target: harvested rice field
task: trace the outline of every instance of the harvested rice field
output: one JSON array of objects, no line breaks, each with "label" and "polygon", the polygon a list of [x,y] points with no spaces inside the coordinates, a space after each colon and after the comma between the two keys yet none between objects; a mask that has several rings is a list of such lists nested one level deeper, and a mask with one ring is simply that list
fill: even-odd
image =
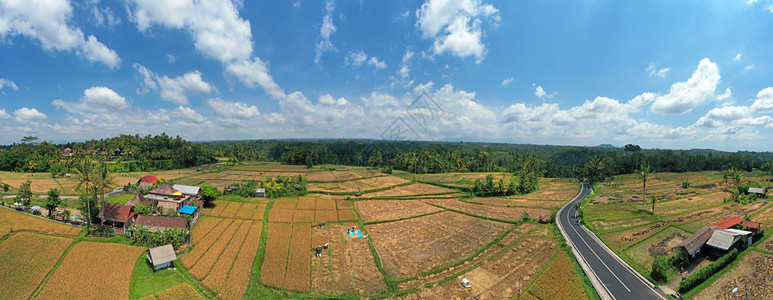
[{"label": "harvested rice field", "polygon": [[[499,236],[513,226],[509,224],[491,221],[451,212],[442,212],[435,214],[406,220],[369,225],[365,227],[372,237],[376,247],[382,258],[386,271],[391,278],[402,279],[423,274],[439,268],[446,267],[468,257]],[[473,236],[467,232],[479,232]]]},{"label": "harvested rice field", "polygon": [[355,206],[360,213],[364,222],[368,222],[390,220],[394,220],[408,218],[431,213],[442,211],[443,209],[425,203],[419,200],[366,200],[355,202]]}]

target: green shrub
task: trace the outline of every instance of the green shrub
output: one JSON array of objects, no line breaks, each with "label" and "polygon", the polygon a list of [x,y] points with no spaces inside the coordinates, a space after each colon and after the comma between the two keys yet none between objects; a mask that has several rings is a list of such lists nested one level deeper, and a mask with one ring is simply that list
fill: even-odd
[{"label": "green shrub", "polygon": [[684,293],[690,290],[712,276],[712,275],[721,270],[728,264],[732,262],[738,255],[739,253],[738,249],[733,249],[733,250],[716,261],[709,264],[703,268],[694,273],[685,279],[680,283],[679,290],[680,293]]},{"label": "green shrub", "polygon": [[651,274],[652,278],[658,281],[662,282],[667,280],[666,272],[671,266],[668,261],[664,256],[657,256],[654,261],[652,265]]}]

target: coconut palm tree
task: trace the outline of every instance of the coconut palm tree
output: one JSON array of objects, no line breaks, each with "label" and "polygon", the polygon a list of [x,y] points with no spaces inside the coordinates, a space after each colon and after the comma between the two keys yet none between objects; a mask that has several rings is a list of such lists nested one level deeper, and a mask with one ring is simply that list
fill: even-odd
[{"label": "coconut palm tree", "polygon": [[95,169],[94,177],[94,183],[95,187],[99,190],[102,195],[102,203],[104,206],[105,193],[107,189],[116,184],[112,177],[112,173],[109,170],[106,163],[103,161],[101,161],[99,167]]},{"label": "coconut palm tree", "polygon": [[645,166],[646,165],[641,165],[640,168],[634,171],[634,176],[643,183],[643,200],[642,211],[643,209],[644,211],[647,200],[646,202],[646,186],[647,180],[651,179],[654,172],[650,167],[649,165]]},{"label": "coconut palm tree", "polygon": [[91,224],[91,212],[89,196],[90,191],[94,190],[94,185],[95,165],[93,161],[90,157],[80,157],[75,160],[73,164],[74,169],[78,173],[79,177],[79,183],[76,188],[76,189],[84,191],[87,201],[88,219],[88,226],[92,225]]}]

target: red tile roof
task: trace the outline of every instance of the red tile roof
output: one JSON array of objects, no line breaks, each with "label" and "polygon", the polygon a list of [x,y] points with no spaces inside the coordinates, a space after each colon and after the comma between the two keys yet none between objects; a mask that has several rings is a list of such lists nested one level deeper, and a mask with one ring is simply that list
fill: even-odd
[{"label": "red tile roof", "polygon": [[718,226],[722,229],[727,229],[732,227],[742,222],[744,220],[740,217],[730,217],[714,224],[710,225],[711,226]]},{"label": "red tile roof", "polygon": [[755,229],[759,229],[761,224],[761,223],[748,220],[743,220],[741,223],[742,226]]},{"label": "red tile roof", "polygon": [[99,214],[99,218],[115,222],[121,222],[126,223],[134,214],[133,207],[131,206],[114,203],[104,203],[101,209]]},{"label": "red tile roof", "polygon": [[179,228],[183,229],[187,228],[187,220],[181,217],[163,216],[138,215],[135,225],[141,225],[151,227]]},{"label": "red tile roof", "polygon": [[150,175],[139,178],[141,179],[139,180],[142,181],[148,182],[154,184],[157,182],[157,177],[155,176]]}]

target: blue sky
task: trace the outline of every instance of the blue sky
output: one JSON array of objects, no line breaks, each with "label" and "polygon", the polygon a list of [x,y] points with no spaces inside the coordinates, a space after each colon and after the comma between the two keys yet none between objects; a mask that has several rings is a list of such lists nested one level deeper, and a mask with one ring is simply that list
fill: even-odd
[{"label": "blue sky", "polygon": [[635,144],[648,148],[706,149],[769,151],[773,145],[773,40],[773,0],[702,1],[454,1],[254,1],[130,0],[124,1],[0,0],[0,144],[10,144],[29,134],[54,142],[74,141],[126,134],[170,134],[193,140],[291,138],[356,138],[502,142],[568,145]]}]

